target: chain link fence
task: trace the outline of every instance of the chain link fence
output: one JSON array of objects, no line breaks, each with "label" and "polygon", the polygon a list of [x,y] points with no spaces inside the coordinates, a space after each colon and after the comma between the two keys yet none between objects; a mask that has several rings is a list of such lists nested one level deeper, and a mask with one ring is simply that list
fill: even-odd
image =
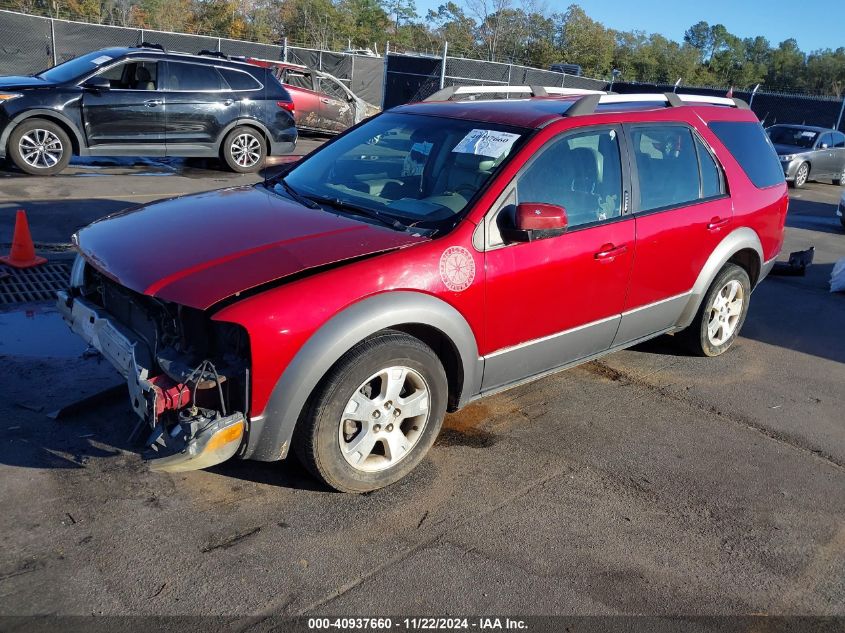
[{"label": "chain link fence", "polygon": [[388,108],[405,103],[423,100],[441,88],[451,86],[517,86],[532,85],[600,90],[607,90],[608,81],[533,68],[516,64],[462,58],[445,55],[439,57],[390,54],[386,56],[384,108]]}]

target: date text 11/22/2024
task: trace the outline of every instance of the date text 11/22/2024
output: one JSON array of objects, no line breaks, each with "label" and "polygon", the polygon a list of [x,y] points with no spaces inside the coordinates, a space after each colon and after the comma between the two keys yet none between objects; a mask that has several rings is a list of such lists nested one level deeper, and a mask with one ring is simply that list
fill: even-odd
[{"label": "date text 11/22/2024", "polygon": [[464,618],[425,617],[403,618],[395,621],[390,618],[369,618],[355,617],[353,618],[309,618],[307,624],[309,630],[328,630],[332,629],[351,630],[371,630],[375,631],[397,629],[409,631],[426,630],[525,630],[529,628],[525,620],[517,619],[492,617]]}]

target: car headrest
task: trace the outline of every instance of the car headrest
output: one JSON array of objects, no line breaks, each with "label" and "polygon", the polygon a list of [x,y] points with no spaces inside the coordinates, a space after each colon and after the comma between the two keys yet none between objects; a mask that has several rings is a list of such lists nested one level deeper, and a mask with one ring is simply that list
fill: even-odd
[{"label": "car headrest", "polygon": [[491,157],[473,154],[463,153],[455,153],[455,157],[454,166],[464,169],[479,171],[488,171],[492,170],[496,163],[496,159]]},{"label": "car headrest", "polygon": [[136,69],[135,74],[136,81],[141,82],[147,82],[152,80],[151,75],[148,70],[148,69],[142,66],[138,66]]}]

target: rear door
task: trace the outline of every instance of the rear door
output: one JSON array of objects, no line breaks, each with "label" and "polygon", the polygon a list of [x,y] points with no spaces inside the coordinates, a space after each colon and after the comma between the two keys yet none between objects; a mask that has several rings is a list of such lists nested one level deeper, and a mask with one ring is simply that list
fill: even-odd
[{"label": "rear door", "polygon": [[[494,214],[484,220],[487,229],[485,252],[487,299],[486,354],[482,389],[486,392],[609,349],[622,313],[634,252],[635,224],[624,203],[629,188],[624,145],[620,126],[598,126],[565,132],[548,142],[525,166],[506,189]],[[564,206],[569,222],[566,234],[532,242],[504,244],[499,228],[511,222],[516,204],[535,202]]]},{"label": "rear door", "polygon": [[240,103],[214,65],[170,60],[166,62],[166,106],[165,131],[168,155],[206,155],[217,151],[217,144],[225,127],[239,117]]},{"label": "rear door", "polygon": [[838,132],[832,132],[833,143],[834,165],[833,178],[840,180],[841,184],[845,184],[845,134]]},{"label": "rear door", "polygon": [[321,107],[319,93],[315,91],[313,75],[307,71],[295,68],[286,68],[282,71],[280,79],[289,93],[294,103],[295,109],[295,120],[298,127],[316,130],[323,130],[320,111]]},{"label": "rear door", "polygon": [[631,144],[632,166],[634,173],[634,213],[636,221],[636,244],[631,280],[619,330],[613,345],[628,343],[667,329],[674,325],[686,305],[693,286],[710,255],[722,239],[732,230],[733,212],[730,197],[726,195],[725,177],[711,149],[691,127],[683,123],[626,124],[626,132]]},{"label": "rear door", "polygon": [[82,114],[86,138],[89,146],[94,153],[103,152],[114,154],[128,153],[152,155],[163,154],[165,149],[165,104],[160,92],[160,71],[163,64],[154,60],[133,59],[124,61],[103,70],[95,76],[107,78],[111,84],[108,89],[83,87]]}]

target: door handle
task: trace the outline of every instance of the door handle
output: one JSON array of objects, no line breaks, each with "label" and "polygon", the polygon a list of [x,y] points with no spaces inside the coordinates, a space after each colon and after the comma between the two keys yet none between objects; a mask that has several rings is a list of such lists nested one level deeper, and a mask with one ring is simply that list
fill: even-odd
[{"label": "door handle", "polygon": [[711,220],[707,225],[707,229],[710,231],[717,231],[728,224],[731,218],[722,219],[717,216],[711,219]]},{"label": "door handle", "polygon": [[232,99],[226,99],[223,101],[223,105],[226,106],[231,106],[234,102],[234,100]]},{"label": "door handle", "polygon": [[617,246],[611,243],[607,243],[602,246],[599,252],[596,252],[594,256],[597,261],[604,262],[608,262],[612,261],[617,257],[627,252],[627,245],[624,244]]},{"label": "door handle", "polygon": [[331,100],[327,98],[320,98],[320,102],[324,104],[330,104],[331,102]]},{"label": "door handle", "polygon": [[144,105],[147,107],[155,107],[162,104],[162,101],[157,99],[150,99],[152,100],[148,100],[144,101]]}]

